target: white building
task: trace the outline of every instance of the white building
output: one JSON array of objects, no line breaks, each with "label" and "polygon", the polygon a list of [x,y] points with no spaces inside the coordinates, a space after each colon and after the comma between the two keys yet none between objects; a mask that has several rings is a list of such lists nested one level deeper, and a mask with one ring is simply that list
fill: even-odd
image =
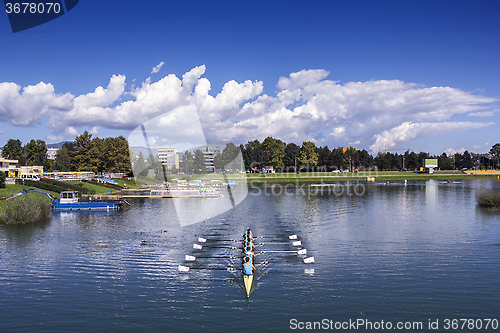
[{"label": "white building", "polygon": [[169,169],[174,168],[179,169],[179,156],[175,148],[158,148],[158,157],[161,163]]},{"label": "white building", "polygon": [[11,160],[0,157],[0,171],[1,171],[5,172],[8,177],[13,177],[18,176],[19,172],[16,173],[17,169],[16,165],[18,162],[18,160]]},{"label": "white building", "polygon": [[60,149],[58,148],[47,148],[47,152],[46,153],[47,159],[55,160],[57,152]]},{"label": "white building", "polygon": [[214,157],[221,153],[220,147],[218,146],[208,146],[202,150],[205,159],[205,163],[207,171],[213,172],[214,170]]}]

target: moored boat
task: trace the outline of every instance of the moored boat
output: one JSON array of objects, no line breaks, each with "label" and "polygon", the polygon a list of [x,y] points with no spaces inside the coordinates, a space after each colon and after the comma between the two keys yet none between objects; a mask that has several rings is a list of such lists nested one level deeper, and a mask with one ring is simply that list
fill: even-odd
[{"label": "moored boat", "polygon": [[60,198],[53,200],[51,207],[54,210],[71,210],[109,210],[118,209],[123,206],[123,201],[96,201],[80,202],[78,199],[78,191],[65,191],[60,193]]},{"label": "moored boat", "polygon": [[50,194],[50,193],[33,188],[34,189],[30,189],[24,190],[9,197],[6,199],[8,200],[24,194],[33,192],[43,194],[47,196],[51,201],[51,209],[56,210],[68,210],[72,211],[75,210],[79,211],[84,210],[107,210],[118,209],[122,207],[124,201],[118,200],[120,201],[96,201],[80,202],[78,198],[78,191],[64,191],[60,193],[60,198],[56,198]]}]

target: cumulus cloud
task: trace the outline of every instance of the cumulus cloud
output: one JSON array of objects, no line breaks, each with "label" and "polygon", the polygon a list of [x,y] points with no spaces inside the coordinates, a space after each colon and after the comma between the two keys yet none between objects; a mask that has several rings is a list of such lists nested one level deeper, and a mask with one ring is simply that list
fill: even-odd
[{"label": "cumulus cloud", "polygon": [[161,68],[164,64],[164,62],[160,62],[157,66],[153,67],[152,72],[151,70],[151,74],[154,74],[159,72]]},{"label": "cumulus cloud", "polygon": [[449,122],[427,123],[412,123],[406,122],[389,130],[384,131],[380,134],[374,135],[375,143],[369,147],[373,151],[378,151],[386,149],[384,148],[394,147],[399,142],[407,142],[417,137],[425,137],[445,133],[464,132],[471,129],[475,129],[495,124],[493,123],[463,122]]},{"label": "cumulus cloud", "polygon": [[[373,152],[392,147],[419,137],[466,131],[492,125],[492,122],[457,121],[451,117],[465,115],[487,117],[495,114],[496,99],[449,87],[429,87],[397,80],[381,80],[362,82],[351,82],[343,84],[327,79],[329,72],[322,69],[301,71],[279,79],[277,83],[278,90],[274,96],[264,94],[264,85],[262,81],[226,82],[220,92],[211,95],[211,82],[204,76],[206,68],[203,64],[190,70],[180,78],[173,74],[167,75],[153,83],[149,77],[139,86],[126,91],[126,78],[122,75],[113,75],[106,88],[99,86],[93,92],[75,97],[68,93],[64,95],[55,95],[53,85],[41,82],[34,86],[25,87],[20,95],[21,87],[14,83],[0,83],[0,113],[2,120],[17,125],[29,126],[40,120],[43,114],[51,117],[47,125],[54,130],[53,136],[68,136],[77,134],[79,129],[91,129],[96,134],[100,128],[131,130],[155,118],[161,120],[165,128],[172,128],[171,124],[182,123],[178,118],[178,110],[197,110],[207,142],[224,141],[243,142],[273,136],[287,142],[313,141],[318,145],[328,145],[333,148],[353,141],[359,146],[369,147]],[[155,73],[160,70],[163,62],[152,69]],[[175,109],[174,116],[166,116]]]},{"label": "cumulus cloud", "polygon": [[452,148],[449,148],[445,150],[445,154],[446,152],[447,156],[451,156],[457,153],[461,154],[467,150],[464,148],[456,149],[456,150]]},{"label": "cumulus cloud", "polygon": [[11,82],[2,82],[0,85],[0,118],[2,122],[9,122],[14,125],[19,126],[31,126],[39,122],[42,116],[51,114],[58,111],[65,111],[73,109],[74,96],[69,93],[62,95],[55,94],[53,84],[41,82],[35,85],[30,85],[23,88],[21,93],[21,86]]}]

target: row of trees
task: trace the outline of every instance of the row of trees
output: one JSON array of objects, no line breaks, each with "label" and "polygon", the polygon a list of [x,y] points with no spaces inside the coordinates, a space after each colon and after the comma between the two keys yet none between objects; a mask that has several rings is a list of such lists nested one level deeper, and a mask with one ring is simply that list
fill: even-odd
[{"label": "row of trees", "polygon": [[[449,170],[466,168],[471,169],[474,165],[474,158],[480,154],[472,154],[466,151],[452,155],[443,154],[433,156],[425,152],[418,153],[411,151],[407,151],[403,154],[384,152],[380,152],[375,156],[370,155],[366,150],[359,150],[351,148],[345,150],[341,148],[331,149],[327,146],[318,147],[312,142],[308,141],[299,146],[294,143],[286,143],[278,139],[267,137],[262,142],[256,140],[237,146],[232,143],[228,143],[222,153],[216,156],[214,163],[215,168],[235,171],[241,167],[236,156],[241,152],[246,170],[259,170],[272,167],[277,172],[313,169],[317,171],[352,170],[362,167],[366,169],[375,167],[379,170],[399,170],[403,169],[414,170],[422,166],[422,159],[437,159],[439,168]],[[498,166],[494,161],[500,157],[500,144],[495,144],[490,151],[491,161],[487,158],[485,163],[489,163],[493,167]],[[185,162],[183,170],[187,172],[194,169],[189,167],[191,162]],[[201,170],[203,162],[201,152],[200,167],[196,169],[195,173]]]},{"label": "row of trees", "polygon": [[[439,169],[449,169],[473,168],[475,155],[465,151],[461,154],[448,155],[444,153],[438,156],[432,156],[428,153],[407,151],[403,154],[384,152],[380,152],[375,156],[370,155],[367,151],[350,148],[345,151],[341,148],[331,149],[327,146],[317,147],[313,142],[307,141],[300,146],[293,143],[286,143],[278,139],[267,137],[262,142],[255,140],[238,146],[229,142],[220,155],[215,155],[214,164],[215,169],[227,171],[248,170],[260,170],[264,168],[272,168],[277,171],[289,171],[313,169],[317,171],[351,170],[362,167],[366,169],[374,167],[383,170],[419,169],[423,159],[433,158],[438,160]],[[198,174],[207,172],[205,159],[202,150],[185,152],[179,169],[166,170],[157,157],[151,156],[145,159],[141,151],[137,159],[130,161],[128,141],[122,136],[99,139],[86,131],[81,135],[76,137],[74,141],[65,143],[58,151],[54,161],[46,158],[46,146],[44,140],[32,140],[23,146],[20,140],[11,139],[3,147],[2,154],[5,158],[19,160],[19,165],[42,165],[45,170],[106,172],[132,172],[131,161],[134,165],[134,174],[145,176],[152,168],[156,177],[162,180],[166,173],[175,173],[179,171]],[[489,158],[483,157],[483,164],[489,163],[491,167],[497,167],[500,156],[500,142],[491,147]],[[236,158],[241,152],[244,166],[240,158]]]},{"label": "row of trees", "polygon": [[3,158],[18,160],[18,165],[39,166],[43,166],[45,171],[49,172],[54,170],[61,171],[88,171],[96,173],[103,172],[122,172],[126,173],[131,172],[131,167],[128,142],[123,136],[114,137],[110,137],[103,139],[97,137],[93,138],[86,130],[82,135],[76,137],[73,142],[65,142],[56,154],[55,160],[48,159],[46,155],[47,149],[45,142],[42,140],[32,140],[23,146],[20,140],[11,139],[3,146],[2,153]]}]

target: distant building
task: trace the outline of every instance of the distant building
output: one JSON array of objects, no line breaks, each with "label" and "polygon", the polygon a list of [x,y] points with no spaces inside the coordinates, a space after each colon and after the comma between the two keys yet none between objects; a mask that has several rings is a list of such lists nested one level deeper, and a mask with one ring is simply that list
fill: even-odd
[{"label": "distant building", "polygon": [[348,146],[350,147],[341,147],[343,153],[344,153],[348,150],[350,149],[357,150],[357,147],[352,147]]},{"label": "distant building", "polygon": [[47,150],[46,155],[47,159],[55,160],[57,152],[60,149],[58,148],[47,148]]},{"label": "distant building", "polygon": [[17,162],[18,164],[18,160],[11,160],[0,157],[0,171],[1,171],[5,172],[8,177],[17,177],[19,173],[18,169],[16,167]]},{"label": "distant building", "polygon": [[207,171],[212,172],[214,171],[214,158],[221,153],[220,147],[218,146],[208,146],[202,150],[205,159],[205,163]]},{"label": "distant building", "polygon": [[158,157],[161,163],[169,169],[174,168],[179,169],[179,156],[175,148],[168,148],[164,147],[166,148],[158,148]]}]

